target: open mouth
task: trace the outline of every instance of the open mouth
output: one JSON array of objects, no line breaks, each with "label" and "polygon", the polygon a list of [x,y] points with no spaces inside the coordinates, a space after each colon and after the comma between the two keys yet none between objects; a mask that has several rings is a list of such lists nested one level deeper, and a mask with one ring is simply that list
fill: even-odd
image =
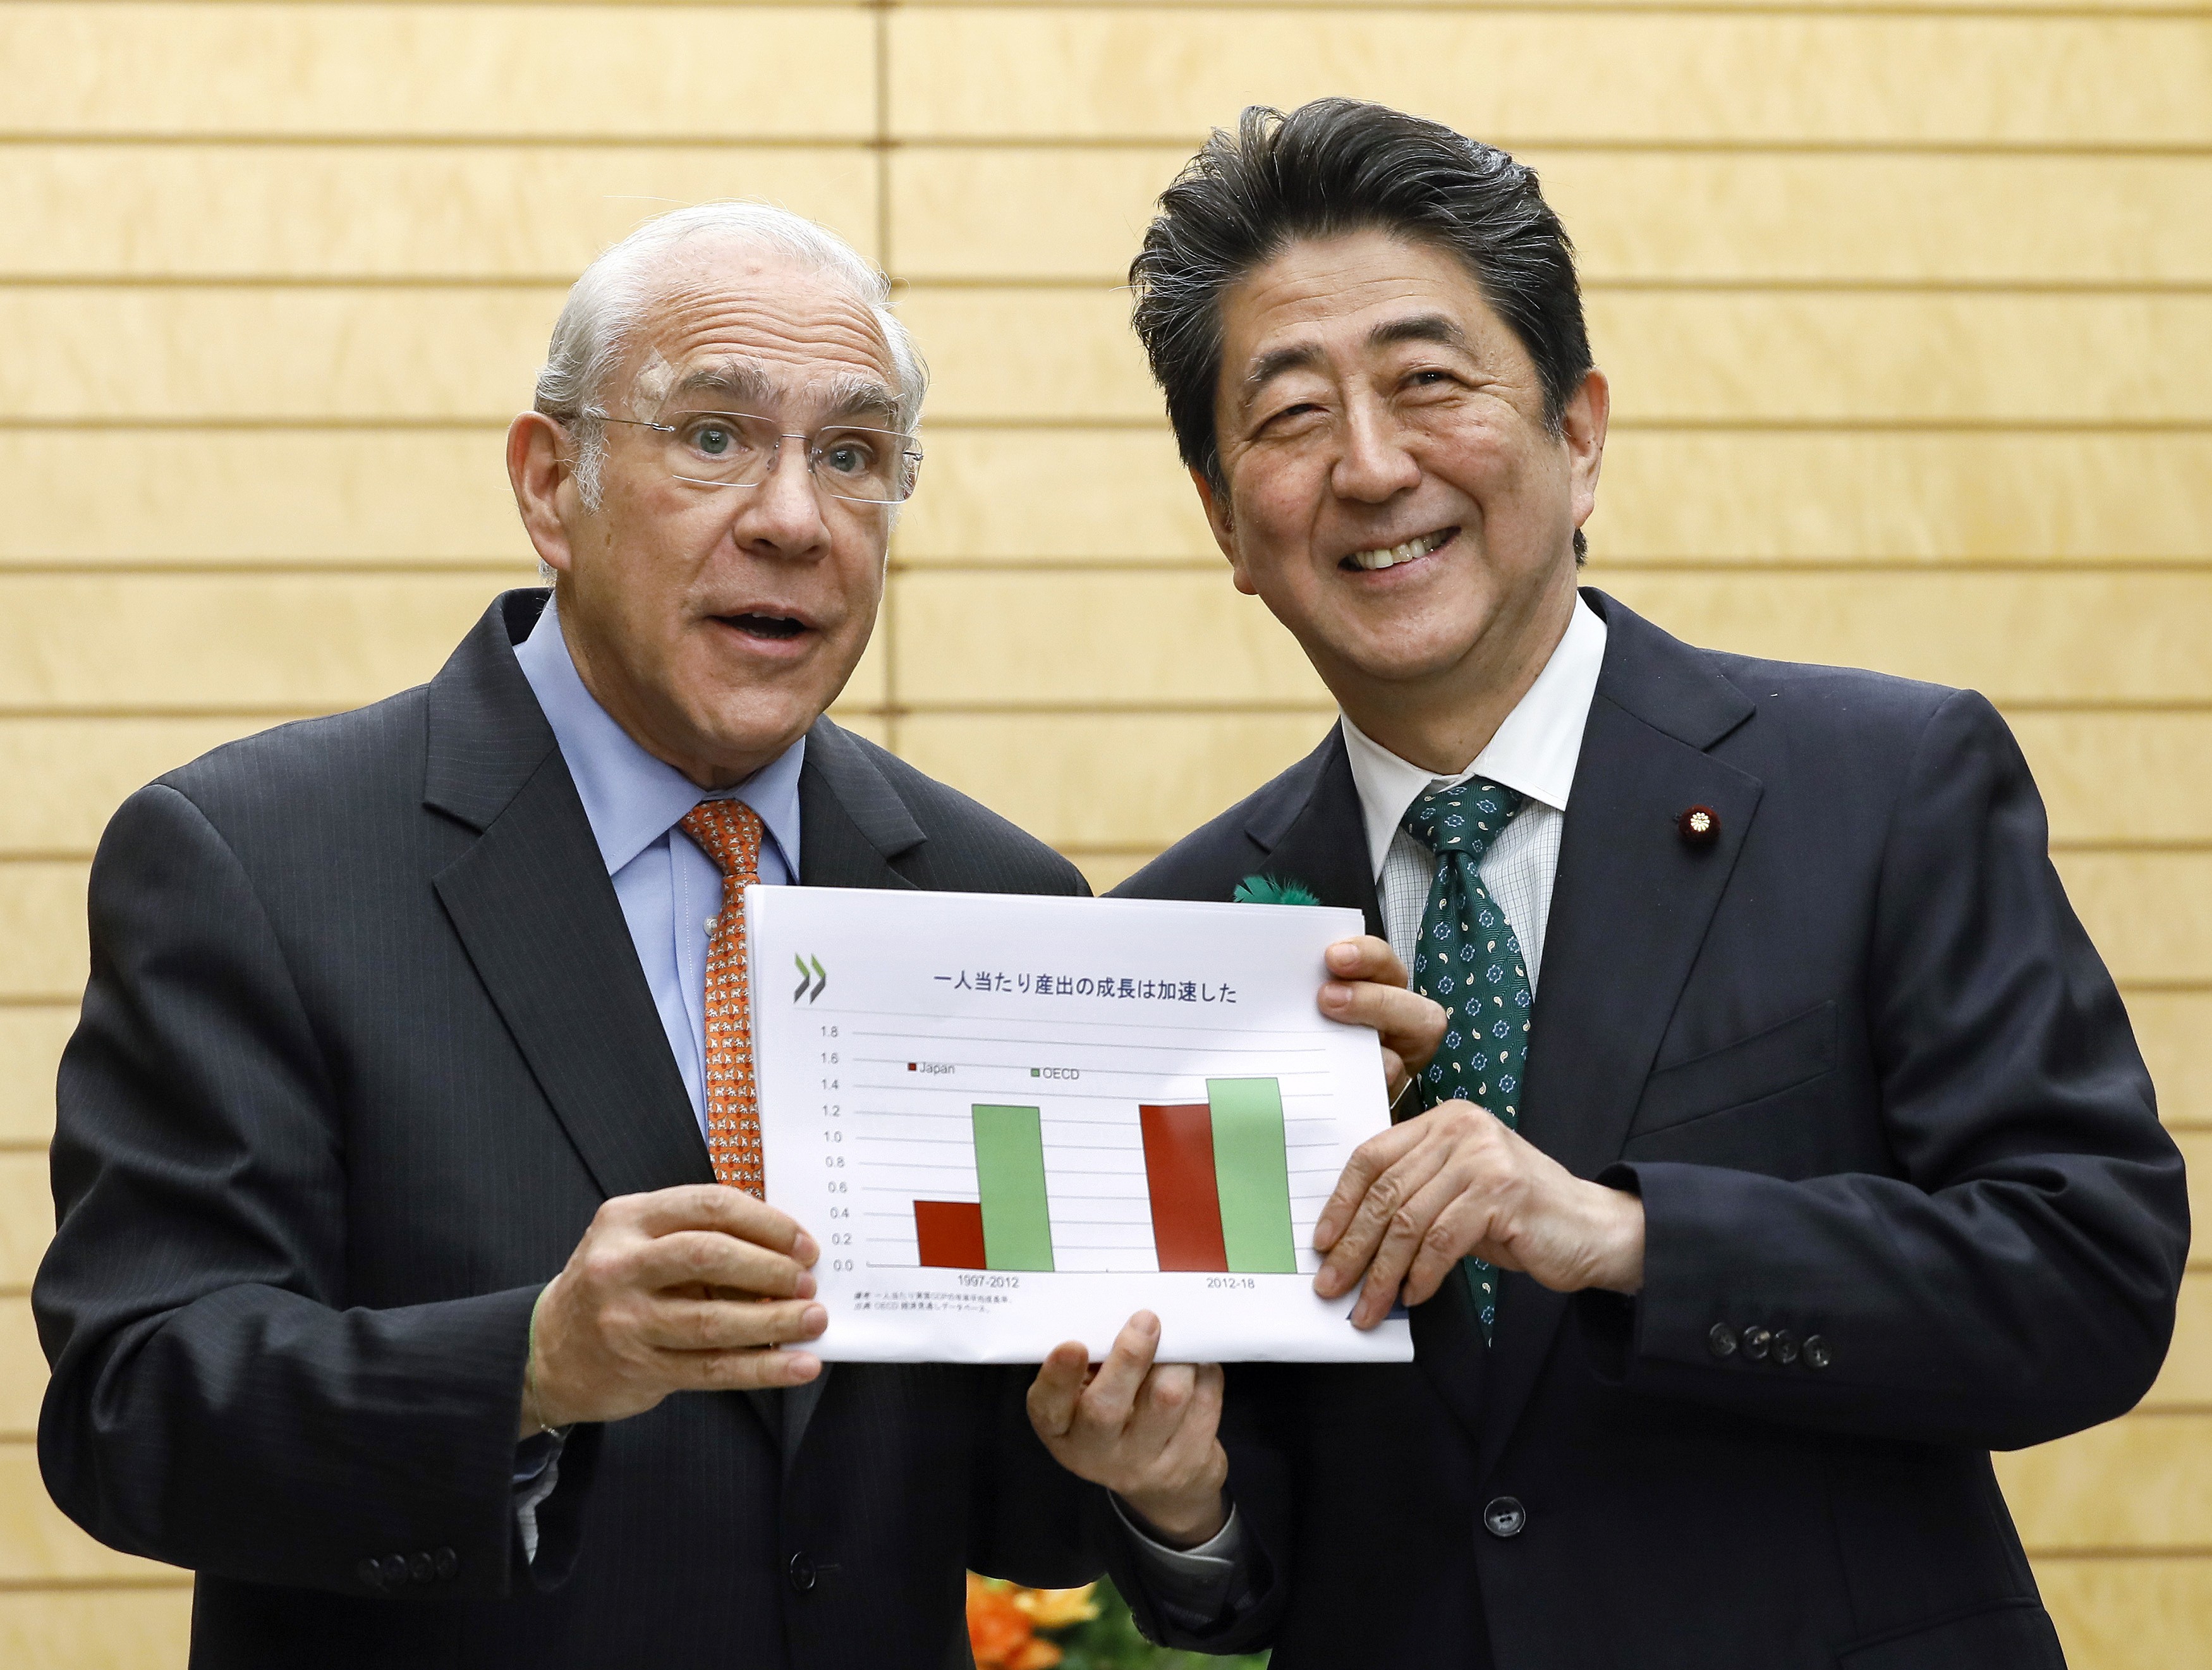
[{"label": "open mouth", "polygon": [[1373,571],[1385,569],[1426,556],[1449,543],[1460,531],[1455,525],[1422,535],[1394,546],[1355,551],[1340,561],[1339,567],[1348,571]]},{"label": "open mouth", "polygon": [[787,641],[799,636],[808,629],[804,622],[793,617],[767,614],[746,612],[714,617],[746,636],[775,641]]}]

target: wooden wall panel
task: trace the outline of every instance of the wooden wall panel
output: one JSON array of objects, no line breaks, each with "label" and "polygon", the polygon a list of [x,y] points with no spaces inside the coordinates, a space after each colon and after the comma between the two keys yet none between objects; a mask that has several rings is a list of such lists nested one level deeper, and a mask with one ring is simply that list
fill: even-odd
[{"label": "wooden wall panel", "polygon": [[231,134],[444,137],[554,134],[607,139],[860,136],[872,126],[872,89],[866,75],[793,75],[793,64],[866,64],[873,48],[869,21],[861,5],[721,6],[156,3],[23,3],[0,9],[0,63],[39,68],[9,76],[8,131],[56,136]]},{"label": "wooden wall panel", "polygon": [[2212,558],[2212,437],[2200,432],[1918,432],[1840,431],[1705,433],[1630,428],[1615,430],[1607,447],[1597,510],[1588,526],[1592,550],[1602,562],[1985,563],[2142,562],[2203,562]]},{"label": "wooden wall panel", "polygon": [[44,1357],[38,1342],[29,1300],[21,1297],[0,1298],[0,1442],[20,1442],[34,1436],[40,1404],[47,1378]]},{"label": "wooden wall panel", "polygon": [[52,1202],[46,1155],[35,1151],[0,1151],[0,1291],[27,1291],[53,1227]]},{"label": "wooden wall panel", "polygon": [[0,799],[0,857],[89,855],[112,811],[131,792],[225,742],[262,728],[261,721],[246,719],[152,719],[109,720],[70,719],[0,719],[0,781],[38,784],[39,792]]},{"label": "wooden wall panel", "polygon": [[0,575],[0,708],[310,713],[362,704],[429,678],[500,590],[531,580],[526,569],[509,575],[270,576],[135,574],[127,576]]},{"label": "wooden wall panel", "polygon": [[2212,1639],[2212,1562],[2200,1556],[2122,1558],[2053,1558],[2036,1562],[2036,1577],[2074,1670],[2138,1670],[2190,1665]]},{"label": "wooden wall panel", "polygon": [[991,574],[917,571],[894,578],[899,625],[892,677],[904,704],[1006,708],[1074,706],[1120,708],[1176,704],[1320,706],[1329,699],[1297,647],[1257,600],[1234,593],[1224,575],[1173,571],[1152,574]]},{"label": "wooden wall panel", "polygon": [[[29,860],[0,864],[0,1004],[76,1002],[81,999],[89,965],[85,918],[85,885],[88,865],[78,861]],[[0,1245],[6,1244],[5,1208],[0,1208]]]},{"label": "wooden wall panel", "polygon": [[45,1004],[0,1004],[0,1146],[44,1149],[53,1127],[55,1072],[65,1041],[76,1022],[76,993],[64,999]]},{"label": "wooden wall panel", "polygon": [[2184,1279],[2174,1338],[2166,1363],[2157,1382],[2142,1406],[2145,1410],[2212,1409],[2212,1276],[2200,1270]]},{"label": "wooden wall panel", "polygon": [[39,1479],[35,1454],[28,1443],[0,1443],[0,1593],[41,1580],[81,1582],[94,1579],[138,1584],[170,1582],[178,1576],[173,1568],[105,1548],[85,1535],[52,1504]]},{"label": "wooden wall panel", "polygon": [[[933,428],[924,421],[926,457],[920,487],[902,514],[892,549],[903,563],[1186,562],[1221,571],[1222,561],[1168,429]],[[904,309],[910,320],[917,311],[911,301]]]},{"label": "wooden wall panel", "polygon": [[504,424],[526,405],[563,295],[558,288],[289,288],[126,286],[0,288],[0,332],[16,346],[0,363],[0,410],[39,421],[317,420],[356,423],[463,420]]},{"label": "wooden wall panel", "polygon": [[2118,981],[2212,986],[2212,944],[2207,944],[2203,925],[2212,919],[2212,851],[2066,852],[2053,856],[2072,904]]},{"label": "wooden wall panel", "polygon": [[1741,575],[1641,572],[1592,563],[1590,580],[1688,641],[1777,659],[1872,667],[1904,676],[1980,689],[2002,705],[2203,701],[2212,699],[2212,659],[2202,653],[2203,622],[2212,620],[2212,574],[2120,570],[2102,574],[1820,573]]},{"label": "wooden wall panel", "polygon": [[874,255],[876,165],[854,147],[816,149],[738,145],[602,148],[581,146],[383,146],[54,143],[15,146],[0,178],[0,222],[12,230],[0,253],[0,272],[12,276],[261,279],[277,282],[459,278],[566,283],[603,248],[668,207],[730,197],[768,198],[826,223]]},{"label": "wooden wall panel", "polygon": [[[2172,1133],[2187,1166],[2187,1179],[2192,1226],[2212,1222],[2212,1130],[2181,1130]],[[2187,1259],[2191,1270],[2212,1269],[2212,1241],[2193,1238]]]},{"label": "wooden wall panel", "polygon": [[1041,838],[1088,856],[1116,848],[1149,855],[1205,821],[1311,750],[1335,721],[1333,708],[1267,714],[916,714],[901,723],[901,752],[922,769],[975,796]]},{"label": "wooden wall panel", "polygon": [[[11,510],[0,522],[0,566],[76,567],[208,564],[514,565],[518,573],[533,573],[536,560],[519,523],[503,466],[505,418],[464,428],[415,429],[191,428],[0,429],[0,496]],[[527,383],[512,392],[517,411],[529,401]]]},{"label": "wooden wall panel", "polygon": [[2159,1093],[2162,1119],[2171,1127],[2212,1128],[2212,992],[2133,991],[2124,993],[2138,1041]]},{"label": "wooden wall panel", "polygon": [[2000,1481],[2022,1539],[2033,1555],[2051,1551],[2202,1548],[2212,1545],[2212,1414],[2132,1415],[2047,1445],[1995,1457]]},{"label": "wooden wall panel", "polygon": [[181,1572],[155,1585],[119,1589],[0,1592],[0,1661],[30,1670],[149,1670],[181,1665],[191,1617],[191,1594]]},{"label": "wooden wall panel", "polygon": [[[2212,195],[2212,164],[2200,155],[2094,157],[2044,155],[1834,155],[1730,150],[1549,149],[1534,145],[1516,153],[1539,170],[1546,195],[1569,226],[1586,286],[1729,283],[2053,285],[2197,283],[2212,276],[2212,233],[2202,210]],[[893,154],[889,179],[893,247],[902,276],[911,282],[1002,280],[1121,282],[1164,186],[1190,156],[1188,145],[975,149],[923,143]]]},{"label": "wooden wall panel", "polygon": [[1286,106],[1323,94],[1381,98],[1501,142],[1533,147],[1549,142],[1832,142],[2197,144],[2212,137],[2212,114],[2201,93],[2212,68],[2212,27],[2202,18],[2143,19],[1567,14],[1498,10],[1460,15],[1349,7],[1265,11],[1128,8],[905,9],[894,13],[890,49],[901,68],[890,85],[893,131],[902,137],[1197,139],[1255,100]]}]

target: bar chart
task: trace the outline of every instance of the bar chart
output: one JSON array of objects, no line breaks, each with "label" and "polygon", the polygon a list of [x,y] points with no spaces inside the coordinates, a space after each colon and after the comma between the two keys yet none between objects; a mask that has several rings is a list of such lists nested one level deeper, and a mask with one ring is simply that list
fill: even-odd
[{"label": "bar chart", "polygon": [[[1349,1297],[1324,1302],[1312,1290],[1314,1228],[1353,1145],[1388,1124],[1375,1035],[1322,1019],[1314,1003],[1326,944],[1359,926],[1356,914],[1316,909],[920,895],[889,897],[781,887],[748,893],[755,971],[757,1034],[768,1200],[805,1224],[823,1250],[815,1272],[830,1323],[817,1346],[830,1360],[1030,1362],[1068,1338],[1103,1347],[1139,1309],[1161,1318],[1164,1350],[1188,1360],[1404,1360],[1402,1324],[1363,1332],[1346,1326]],[[796,964],[811,973],[799,987],[784,973]]]},{"label": "bar chart", "polygon": [[[1279,1079],[1208,1078],[1203,1103],[1136,1104],[1157,1270],[1223,1273],[1294,1273],[1297,1268],[1290,1187],[1288,1139]],[[977,1103],[972,1108],[977,1201],[915,1199],[913,1205],[918,1264],[929,1268],[1046,1272],[1055,1271],[1041,1107]]]}]

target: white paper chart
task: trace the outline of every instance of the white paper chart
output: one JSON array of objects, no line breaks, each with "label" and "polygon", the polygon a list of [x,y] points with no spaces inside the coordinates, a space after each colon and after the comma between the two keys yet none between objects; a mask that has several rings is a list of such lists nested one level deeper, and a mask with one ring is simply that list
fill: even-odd
[{"label": "white paper chart", "polygon": [[1352,1295],[1325,1303],[1312,1292],[1314,1225],[1352,1148],[1389,1124],[1378,1042],[1371,1031],[1326,1020],[1316,1006],[1327,944],[1364,931],[1358,912],[1327,908],[757,886],[745,896],[767,1198],[806,1226],[823,1248],[816,1271],[830,1326],[812,1348],[828,1360],[1033,1362],[1069,1339],[1101,1355],[1133,1311],[1159,1315],[1164,1360],[1404,1361],[1413,1353],[1402,1315],[1366,1332],[1349,1325]]}]

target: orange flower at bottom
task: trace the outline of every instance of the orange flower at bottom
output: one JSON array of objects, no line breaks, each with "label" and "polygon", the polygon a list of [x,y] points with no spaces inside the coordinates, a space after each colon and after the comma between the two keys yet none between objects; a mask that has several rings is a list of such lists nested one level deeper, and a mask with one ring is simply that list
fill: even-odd
[{"label": "orange flower at bottom", "polygon": [[1048,1670],[1062,1661],[1061,1648],[1036,1636],[1038,1627],[1056,1628],[1083,1621],[1097,1615],[1091,1599],[1092,1585],[1070,1590],[1030,1589],[971,1574],[967,1576],[966,1613],[971,1648],[978,1670]]}]

